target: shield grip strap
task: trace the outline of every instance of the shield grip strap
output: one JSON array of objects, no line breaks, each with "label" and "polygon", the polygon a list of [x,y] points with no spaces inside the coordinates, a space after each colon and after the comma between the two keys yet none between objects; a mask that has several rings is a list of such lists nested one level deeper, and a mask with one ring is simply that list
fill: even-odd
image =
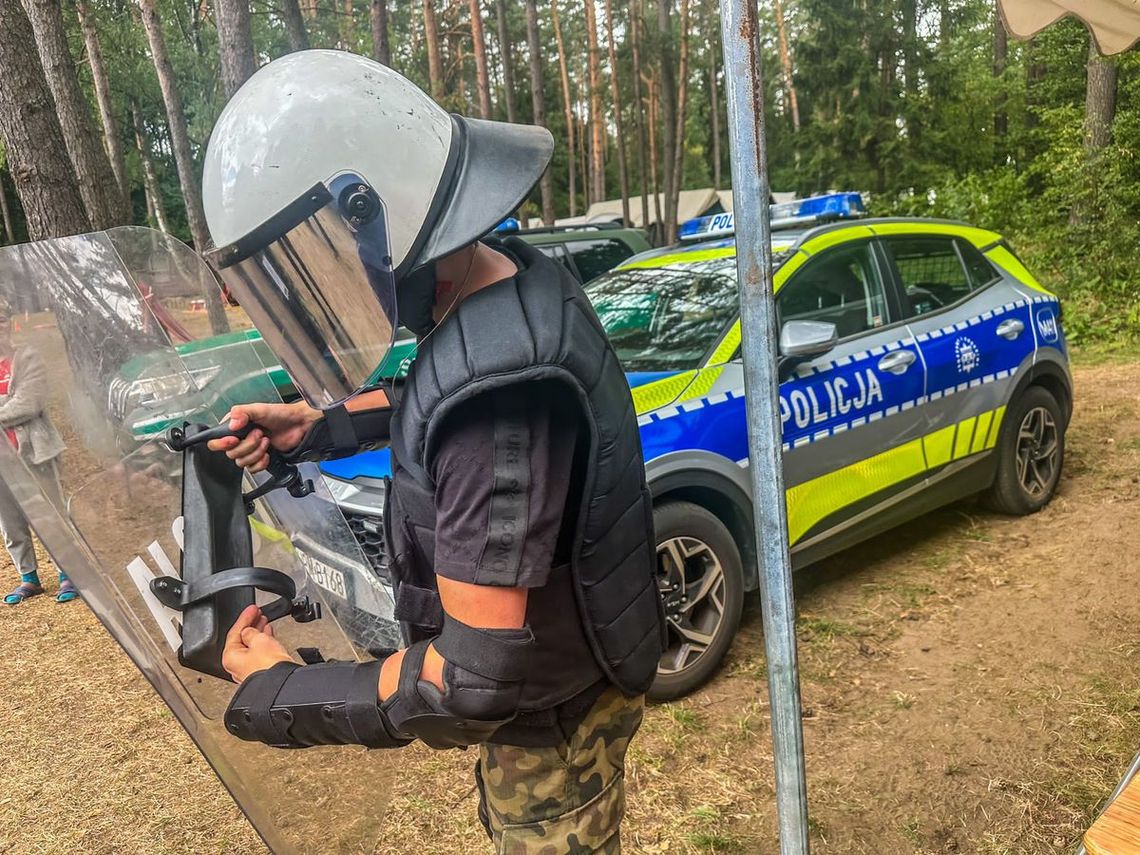
[{"label": "shield grip strap", "polygon": [[414,738],[398,732],[378,703],[378,687],[383,658],[365,663],[331,662],[302,666],[292,662],[280,663],[250,676],[242,683],[225,713],[226,729],[242,740],[259,742],[275,747],[302,748],[323,745],[361,745],[371,748],[395,748],[408,744]]},{"label": "shield grip strap", "polygon": [[[486,741],[497,730],[516,716],[524,680],[528,674],[534,637],[529,627],[514,629],[491,629],[471,627],[445,614],[443,632],[435,639],[418,642],[407,649],[402,663],[398,691],[381,706],[394,725],[403,732],[417,736],[434,749],[464,747]],[[445,659],[444,690],[420,678],[429,644]]]},{"label": "shield grip strap", "polygon": [[262,607],[261,612],[268,620],[273,621],[291,615],[301,623],[320,617],[320,606],[305,597],[295,599],[296,587],[293,578],[278,570],[261,567],[237,567],[221,571],[196,581],[188,583],[173,577],[160,577],[151,581],[150,586],[153,593],[167,607],[181,611],[193,605],[213,599],[222,593],[237,588],[254,588],[278,595],[278,599]]}]

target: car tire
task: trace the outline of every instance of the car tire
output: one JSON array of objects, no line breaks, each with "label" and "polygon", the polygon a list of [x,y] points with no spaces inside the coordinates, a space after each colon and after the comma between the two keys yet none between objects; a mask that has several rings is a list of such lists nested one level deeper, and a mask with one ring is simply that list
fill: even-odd
[{"label": "car tire", "polygon": [[743,604],[743,573],[740,552],[729,530],[719,518],[705,508],[688,501],[665,502],[654,509],[658,562],[658,581],[665,607],[667,640],[657,676],[647,694],[653,701],[670,701],[690,693],[706,682],[715,672],[729,648],[739,626]]},{"label": "car tire", "polygon": [[1042,386],[1030,386],[1007,409],[997,447],[998,463],[994,482],[983,500],[988,507],[1000,513],[1019,516],[1035,513],[1047,505],[1055,493],[1064,461],[1065,415],[1055,397]]}]

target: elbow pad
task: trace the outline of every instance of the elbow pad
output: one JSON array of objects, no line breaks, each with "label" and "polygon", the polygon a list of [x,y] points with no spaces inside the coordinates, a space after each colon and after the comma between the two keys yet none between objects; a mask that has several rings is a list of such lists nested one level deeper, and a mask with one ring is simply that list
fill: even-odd
[{"label": "elbow pad", "polygon": [[[435,640],[422,641],[407,649],[402,666],[398,691],[381,705],[381,711],[398,731],[418,737],[431,747],[439,749],[469,746],[486,741],[493,733],[516,716],[535,638],[528,627],[517,629],[495,629],[473,628],[445,614],[443,631]],[[419,678],[429,643],[444,659],[444,691]]]},{"label": "elbow pad", "polygon": [[378,684],[383,659],[361,664],[353,662],[329,662],[303,666],[292,663],[281,663],[250,676],[239,687],[224,716],[227,731],[238,738],[283,748],[304,748],[322,745],[362,745],[369,748],[398,748],[410,743],[415,737],[402,733],[394,727],[379,705]]}]

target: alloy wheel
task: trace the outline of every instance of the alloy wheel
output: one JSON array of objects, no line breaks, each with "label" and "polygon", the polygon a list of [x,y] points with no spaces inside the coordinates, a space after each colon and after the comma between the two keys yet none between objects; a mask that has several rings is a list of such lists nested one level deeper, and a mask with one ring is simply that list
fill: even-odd
[{"label": "alloy wheel", "polygon": [[1031,408],[1025,415],[1019,429],[1016,448],[1017,472],[1020,485],[1027,495],[1035,498],[1048,492],[1052,486],[1057,473],[1059,450],[1059,434],[1054,416],[1045,406]]},{"label": "alloy wheel", "polygon": [[668,640],[659,665],[659,674],[675,674],[693,665],[709,649],[725,618],[725,578],[721,563],[712,549],[700,539],[682,536],[668,539],[658,545],[658,582],[664,606]]}]

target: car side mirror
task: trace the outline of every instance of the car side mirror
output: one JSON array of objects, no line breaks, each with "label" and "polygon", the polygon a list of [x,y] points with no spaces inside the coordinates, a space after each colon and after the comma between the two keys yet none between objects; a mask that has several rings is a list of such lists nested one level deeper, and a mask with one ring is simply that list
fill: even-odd
[{"label": "car side mirror", "polygon": [[782,357],[806,359],[821,355],[832,349],[838,343],[838,332],[835,323],[804,320],[790,320],[782,326],[779,343],[779,352]]},{"label": "car side mirror", "polygon": [[790,320],[785,323],[781,330],[779,342],[779,375],[781,380],[785,379],[797,365],[828,352],[838,343],[838,331],[835,323],[804,320]]}]

